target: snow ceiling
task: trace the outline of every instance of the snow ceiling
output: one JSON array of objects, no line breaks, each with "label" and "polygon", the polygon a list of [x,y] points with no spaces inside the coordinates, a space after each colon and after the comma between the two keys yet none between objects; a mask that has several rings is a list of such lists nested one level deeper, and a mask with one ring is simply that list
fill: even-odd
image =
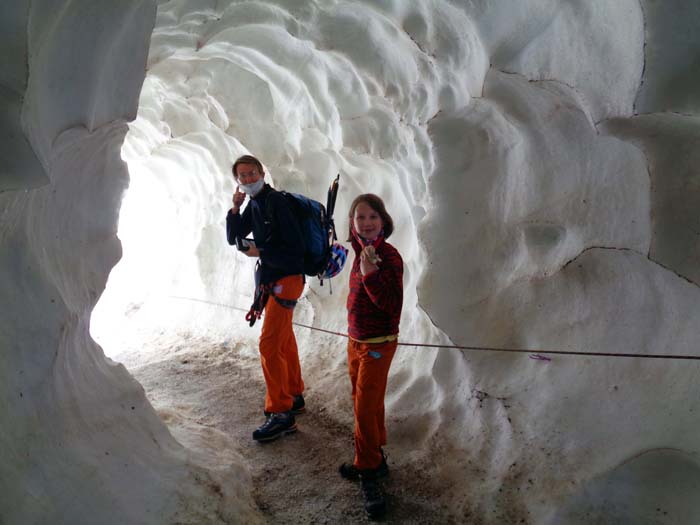
[{"label": "snow ceiling", "polygon": [[[9,1],[0,6],[2,129],[0,191],[0,522],[163,523],[175,515],[196,521],[253,521],[258,518],[248,492],[249,476],[235,455],[221,469],[173,439],[123,365],[105,357],[158,334],[186,331],[254,345],[256,333],[241,322],[241,314],[205,303],[249,305],[252,266],[224,242],[223,221],[234,187],[229,174],[231,161],[248,150],[261,158],[273,185],[322,199],[333,175],[342,173],[336,216],[340,233],[347,231],[346,209],[354,196],[367,190],[382,195],[398,226],[393,241],[406,259],[405,300],[402,341],[643,354],[700,354],[700,214],[700,119],[700,4],[679,0],[245,1]],[[404,454],[431,459],[438,473],[455,481],[448,503],[487,523],[590,523],[596,519],[638,523],[698,523],[700,367],[692,361],[558,357],[547,363],[512,354],[487,354],[405,347],[394,362],[387,402],[396,419],[390,440]],[[345,368],[342,340],[299,332],[308,387],[326,393],[328,406],[338,404],[333,384]],[[303,322],[343,331],[346,279],[339,278],[331,296],[326,286],[310,285],[296,315]],[[226,492],[213,500],[205,480],[223,480]],[[671,519],[656,512],[660,507],[675,509]]]}]

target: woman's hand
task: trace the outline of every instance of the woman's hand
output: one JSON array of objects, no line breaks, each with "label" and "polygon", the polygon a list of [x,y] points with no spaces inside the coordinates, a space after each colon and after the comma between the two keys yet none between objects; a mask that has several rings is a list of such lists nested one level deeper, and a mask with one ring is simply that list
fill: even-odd
[{"label": "woman's hand", "polygon": [[258,248],[255,246],[250,246],[247,251],[241,252],[244,253],[246,256],[251,257],[259,257],[260,253]]},{"label": "woman's hand", "polygon": [[240,191],[238,186],[232,198],[233,205],[231,210],[233,214],[237,214],[240,210],[240,206],[244,203],[246,197],[245,193]]},{"label": "woman's hand", "polygon": [[378,270],[379,268],[377,264],[382,261],[377,255],[374,246],[366,246],[360,254],[360,269],[363,276]]}]

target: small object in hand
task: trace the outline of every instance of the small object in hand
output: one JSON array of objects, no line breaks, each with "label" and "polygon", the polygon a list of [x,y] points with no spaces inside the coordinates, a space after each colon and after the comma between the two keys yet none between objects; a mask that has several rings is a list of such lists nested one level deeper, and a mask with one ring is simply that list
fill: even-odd
[{"label": "small object in hand", "polygon": [[363,254],[367,261],[374,265],[382,261],[376,253],[374,246],[369,246],[364,247]]},{"label": "small object in hand", "polygon": [[252,247],[255,247],[255,244],[253,240],[249,239],[243,239],[236,237],[235,242],[236,240],[236,246],[239,251],[246,252]]}]

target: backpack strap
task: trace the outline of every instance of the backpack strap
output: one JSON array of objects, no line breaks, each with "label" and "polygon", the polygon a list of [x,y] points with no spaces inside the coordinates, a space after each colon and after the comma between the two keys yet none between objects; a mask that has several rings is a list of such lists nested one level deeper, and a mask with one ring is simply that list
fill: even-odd
[{"label": "backpack strap", "polygon": [[266,243],[269,242],[273,234],[277,227],[277,223],[275,219],[270,198],[273,193],[279,193],[277,189],[271,188],[272,191],[267,195],[265,203],[265,208],[263,212],[264,217],[268,225],[265,232],[265,239]]}]

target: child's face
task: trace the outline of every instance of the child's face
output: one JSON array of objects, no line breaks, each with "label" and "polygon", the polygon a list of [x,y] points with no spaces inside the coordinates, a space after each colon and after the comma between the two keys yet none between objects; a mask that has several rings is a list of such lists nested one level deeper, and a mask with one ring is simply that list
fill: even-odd
[{"label": "child's face", "polygon": [[354,212],[353,221],[355,231],[362,237],[369,240],[374,239],[379,235],[384,225],[379,213],[376,211],[365,202],[360,202],[356,207]]}]

